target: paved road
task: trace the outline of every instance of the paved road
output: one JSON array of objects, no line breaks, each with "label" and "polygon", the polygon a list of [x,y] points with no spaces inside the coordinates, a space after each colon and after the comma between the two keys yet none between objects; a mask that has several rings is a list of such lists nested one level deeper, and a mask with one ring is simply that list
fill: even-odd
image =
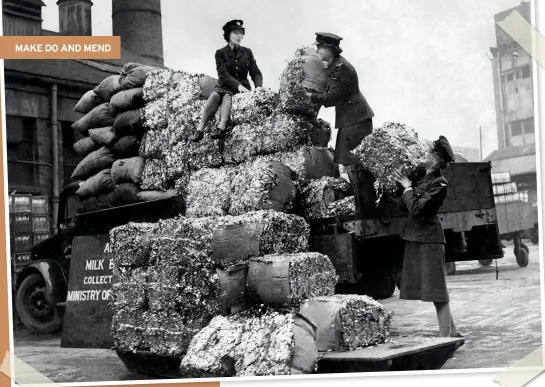
[{"label": "paved road", "polygon": [[[483,267],[477,262],[458,263],[456,275],[447,277],[451,298],[451,303],[456,323],[467,338],[466,342],[445,365],[443,369],[460,369],[505,367],[527,355],[542,345],[539,255],[538,247],[528,244],[530,249],[530,265],[524,269],[518,267],[511,248],[506,248],[506,257],[498,261],[500,279],[496,280],[495,266]],[[86,382],[147,379],[128,372],[113,351],[85,349],[61,349],[59,336],[34,336],[24,331],[16,331],[15,336],[15,354],[57,382]],[[433,304],[399,300],[397,292],[392,298],[382,302],[396,313],[392,330],[403,335],[414,334],[433,336],[439,332]]]}]

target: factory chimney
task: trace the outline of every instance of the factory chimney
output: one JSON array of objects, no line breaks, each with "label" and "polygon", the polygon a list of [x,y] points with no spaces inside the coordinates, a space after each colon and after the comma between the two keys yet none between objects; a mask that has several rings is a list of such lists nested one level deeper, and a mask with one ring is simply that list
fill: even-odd
[{"label": "factory chimney", "polygon": [[160,0],[112,0],[112,9],[113,35],[121,37],[122,59],[124,62],[133,61],[138,61],[145,64],[162,67],[164,66],[163,53],[162,30],[161,4]]},{"label": "factory chimney", "polygon": [[92,36],[92,25],[91,10],[93,3],[89,0],[58,0],[57,3],[59,10],[59,34],[65,36]]}]

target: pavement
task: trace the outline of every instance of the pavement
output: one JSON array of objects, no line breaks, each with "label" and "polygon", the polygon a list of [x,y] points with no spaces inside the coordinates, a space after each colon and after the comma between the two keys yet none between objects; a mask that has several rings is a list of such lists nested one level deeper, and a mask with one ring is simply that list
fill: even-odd
[{"label": "pavement", "polygon": [[[466,342],[443,367],[443,369],[466,369],[507,367],[542,346],[541,301],[539,255],[538,246],[527,242],[530,252],[530,264],[525,268],[518,267],[511,246],[507,245],[505,258],[497,260],[499,275],[497,280],[495,264],[485,268],[475,261],[458,262],[456,275],[447,277],[453,315],[458,328],[466,336]],[[102,349],[74,349],[60,348],[60,335],[33,335],[25,330],[17,330],[14,334],[15,354],[24,361],[53,380],[61,383],[139,380],[150,378],[133,374],[127,370],[114,351]],[[393,297],[381,302],[396,313],[391,327],[393,335],[416,335],[432,337],[438,334],[438,326],[434,306],[430,303],[399,300],[397,290]]]}]

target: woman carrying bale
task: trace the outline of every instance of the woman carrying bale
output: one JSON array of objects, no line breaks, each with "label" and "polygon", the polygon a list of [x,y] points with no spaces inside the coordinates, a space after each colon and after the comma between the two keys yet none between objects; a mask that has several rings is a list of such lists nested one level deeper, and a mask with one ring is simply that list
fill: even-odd
[{"label": "woman carrying bale", "polygon": [[373,111],[360,91],[358,78],[355,68],[341,55],[342,51],[339,45],[342,38],[330,33],[316,33],[316,39],[317,51],[323,61],[328,62],[328,79],[325,93],[306,93],[312,102],[328,107],[335,106],[336,113],[335,126],[338,130],[334,158],[335,163],[347,166],[358,164],[358,158],[350,152],[358,146],[367,135],[371,134],[373,128],[372,123]]},{"label": "woman carrying bale", "polygon": [[437,313],[440,330],[439,335],[443,337],[463,337],[457,330],[453,320],[449,304],[450,299],[447,288],[444,265],[445,261],[445,236],[437,213],[447,195],[448,183],[440,171],[450,162],[454,162],[454,155],[448,141],[444,136],[440,136],[438,140],[434,142],[425,156],[423,163],[427,173],[414,184],[408,177],[398,172],[394,173],[394,177],[404,188],[402,200],[408,210],[408,215],[402,237],[405,242],[405,250],[403,264],[400,294],[401,299],[433,302]]},{"label": "woman carrying bale", "polygon": [[257,65],[252,52],[249,48],[240,46],[240,43],[244,36],[245,32],[242,20],[231,20],[223,26],[224,38],[228,43],[225,47],[216,51],[215,58],[219,81],[214,91],[208,99],[204,108],[203,114],[196,132],[191,138],[191,141],[198,142],[202,140],[204,128],[206,124],[216,113],[220,106],[221,119],[217,129],[211,133],[211,138],[216,139],[223,138],[225,133],[226,127],[230,117],[232,104],[232,96],[238,93],[245,93],[250,91],[251,87],[247,77],[249,73],[254,83],[256,88],[261,87],[263,82],[262,74]]}]

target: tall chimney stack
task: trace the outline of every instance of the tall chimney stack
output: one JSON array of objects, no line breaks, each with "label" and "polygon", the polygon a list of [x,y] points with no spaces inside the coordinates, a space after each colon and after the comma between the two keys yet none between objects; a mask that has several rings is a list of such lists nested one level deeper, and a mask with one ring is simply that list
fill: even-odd
[{"label": "tall chimney stack", "polygon": [[112,0],[113,36],[120,36],[122,52],[122,60],[126,62],[135,60],[135,54],[138,58],[138,60],[144,64],[155,66],[164,66],[163,52],[162,29],[161,4],[160,0]]},{"label": "tall chimney stack", "polygon": [[57,3],[59,10],[59,34],[65,36],[92,36],[92,25],[91,10],[93,3],[89,0],[58,0]]}]

